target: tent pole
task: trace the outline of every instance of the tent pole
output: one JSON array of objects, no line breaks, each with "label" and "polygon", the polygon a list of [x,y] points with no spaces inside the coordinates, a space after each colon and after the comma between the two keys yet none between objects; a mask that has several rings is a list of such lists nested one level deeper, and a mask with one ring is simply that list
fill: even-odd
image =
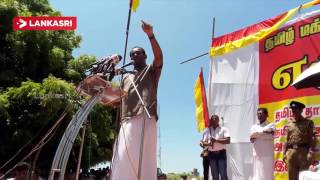
[{"label": "tent pole", "polygon": [[[207,52],[205,53],[204,53],[200,55],[194,57],[181,62],[179,63],[182,64],[192,61],[201,57],[210,54]],[[215,17],[213,17],[213,21],[212,34],[212,43],[214,39],[215,27]]]}]

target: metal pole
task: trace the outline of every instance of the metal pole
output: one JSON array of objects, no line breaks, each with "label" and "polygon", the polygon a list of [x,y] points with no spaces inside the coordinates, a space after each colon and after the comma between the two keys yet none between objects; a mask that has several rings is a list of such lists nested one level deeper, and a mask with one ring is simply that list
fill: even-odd
[{"label": "metal pole", "polygon": [[182,62],[179,63],[182,64],[183,64],[191,61],[197,59],[201,57],[209,54],[207,51],[206,53],[204,53],[195,57],[189,59]]},{"label": "metal pole", "polygon": [[144,139],[145,123],[145,117],[143,117],[143,123],[141,131],[141,135],[140,150],[139,160],[138,175],[138,180],[141,180],[141,175],[142,163],[143,153],[144,143]]},{"label": "metal pole", "polygon": [[28,179],[32,179],[31,178],[34,172],[35,174],[36,170],[35,172],[36,166],[36,164],[39,156],[42,149],[42,146],[37,152],[35,156],[34,161],[33,160],[31,171],[30,170]]},{"label": "metal pole", "polygon": [[[158,132],[159,146],[159,150],[158,148],[159,152],[157,153],[159,153],[158,157],[159,155],[159,167],[162,168],[161,159],[161,133],[160,122],[162,121],[158,121],[158,123],[157,122],[158,126]],[[160,104],[158,107],[158,112],[159,116],[158,114],[158,120],[160,119],[160,113],[161,115],[160,108]]]},{"label": "metal pole", "polygon": [[[123,59],[123,67],[126,63],[126,58],[128,42],[129,32],[131,19],[132,7],[132,1],[134,0],[130,0],[129,7],[128,17],[127,21],[126,32],[126,36],[124,52]],[[122,91],[121,91],[122,89],[121,84],[123,80],[123,73],[121,74],[120,83],[120,87],[119,85],[120,91],[120,106],[118,110],[117,111],[117,115],[118,113],[120,118],[121,118],[122,104]]]},{"label": "metal pole", "polygon": [[[120,89],[119,93],[120,99],[120,104],[118,109],[117,107],[115,126],[116,124],[116,129],[119,129],[119,125],[121,121],[122,109],[122,86],[121,88],[122,84],[121,84],[123,81],[123,74],[122,72],[120,79],[120,84],[119,89]],[[126,31],[126,35],[125,46],[123,58],[123,67],[126,63],[126,58],[127,50],[128,40],[130,24],[132,8],[132,0],[130,0],[129,10],[128,15]],[[117,153],[118,146],[117,139],[116,140],[114,147],[115,150],[114,153]],[[112,170],[113,164],[113,158],[110,165],[110,166]],[[112,171],[109,172],[111,172],[110,177],[112,177]]]},{"label": "metal pole", "polygon": [[126,63],[126,56],[128,41],[129,31],[131,18],[132,6],[132,0],[130,0],[129,7],[128,17],[127,21],[126,34],[125,46],[124,53],[123,58],[124,56],[123,61],[123,65],[127,64]]},{"label": "metal pole", "polygon": [[[181,62],[179,63],[182,64],[192,61],[201,57],[210,54],[207,52],[205,53],[204,53],[200,55],[194,57]],[[213,21],[212,36],[212,43],[214,40],[215,26],[215,17],[213,17]]]},{"label": "metal pole", "polygon": [[150,120],[151,118],[150,114],[148,110],[149,109],[147,109],[145,104],[136,86],[132,78],[132,77],[129,76],[128,78],[131,82],[131,84],[132,84],[134,88],[136,93],[137,93],[138,97],[144,108],[145,112]]},{"label": "metal pole", "polygon": [[86,127],[86,120],[83,125],[82,133],[81,144],[79,152],[77,167],[76,176],[76,180],[78,180],[80,172],[80,167],[82,156],[84,142]]},{"label": "metal pole", "polygon": [[[125,45],[123,59],[123,67],[126,63],[126,58],[127,50],[128,40],[130,24],[131,19],[132,7],[132,0],[130,0],[129,7],[128,18],[127,20],[126,35]],[[122,89],[121,84],[123,80],[123,74],[121,74],[120,83],[119,90],[120,88],[120,104],[118,110],[117,108],[116,123],[116,129],[120,129],[118,127],[118,120],[119,122],[121,121],[122,107]],[[117,151],[113,151],[117,153],[118,146],[117,139],[114,146],[114,149]],[[113,165],[113,158],[110,165],[111,169],[112,169]],[[111,175],[112,173],[112,171],[111,170]]]},{"label": "metal pole", "polygon": [[213,17],[213,21],[212,34],[212,42],[213,42],[215,35],[215,17]]}]

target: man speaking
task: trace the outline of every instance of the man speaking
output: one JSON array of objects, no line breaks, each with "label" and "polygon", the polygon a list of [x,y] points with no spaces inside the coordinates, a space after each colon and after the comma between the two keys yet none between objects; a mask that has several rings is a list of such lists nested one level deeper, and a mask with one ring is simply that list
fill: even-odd
[{"label": "man speaking", "polygon": [[[126,74],[124,77],[121,85],[124,91],[125,91],[129,94],[122,99],[121,116],[121,125],[119,135],[114,147],[112,162],[111,180],[133,180],[137,179],[146,180],[157,180],[157,160],[156,162],[157,132],[156,123],[158,118],[157,113],[157,89],[163,63],[163,58],[162,51],[154,35],[152,25],[142,21],[142,29],[148,37],[151,45],[154,57],[152,64],[148,65],[146,63],[147,55],[144,49],[141,47],[136,46],[131,49],[130,54],[131,60],[133,61],[134,69],[133,73]],[[143,102],[145,106],[148,112],[144,109]],[[150,120],[147,114],[150,114],[151,118]],[[144,136],[142,148],[142,138]],[[142,136],[142,132],[145,134]]]}]

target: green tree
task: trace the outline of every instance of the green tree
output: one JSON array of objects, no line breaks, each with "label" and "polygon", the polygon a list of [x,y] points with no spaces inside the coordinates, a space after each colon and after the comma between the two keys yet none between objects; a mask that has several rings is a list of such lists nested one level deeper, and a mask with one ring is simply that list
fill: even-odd
[{"label": "green tree", "polygon": [[67,67],[65,71],[65,78],[73,82],[77,83],[84,79],[86,76],[85,71],[91,66],[89,65],[93,63],[96,61],[96,57],[94,56],[86,55],[82,55],[77,58],[69,61]]},{"label": "green tree", "polygon": [[76,35],[74,31],[13,31],[12,26],[12,19],[16,16],[38,16],[42,15],[57,16],[61,15],[61,13],[52,9],[47,0],[4,0],[0,2],[0,54],[0,83],[2,87],[18,86],[20,83],[28,78],[37,82],[40,82],[50,74],[51,74],[57,77],[64,77],[64,71],[66,70],[68,62],[72,59],[72,50],[80,45],[81,36]]},{"label": "green tree", "polygon": [[[0,167],[20,149],[24,146],[23,151],[4,169],[8,169],[29,152],[32,148],[52,126],[66,108],[68,114],[63,121],[48,144],[43,147],[37,162],[38,167],[48,172],[57,146],[66,127],[74,114],[85,100],[76,93],[75,89],[75,85],[86,77],[85,71],[95,60],[95,56],[83,55],[77,58],[72,57],[72,49],[79,47],[81,37],[76,35],[74,31],[13,31],[12,26],[12,19],[16,16],[39,16],[43,15],[56,16],[62,15],[61,13],[51,8],[47,0],[2,0],[0,3]],[[111,160],[112,150],[112,144],[116,136],[116,132],[112,122],[112,113],[114,110],[101,105],[96,105],[93,110],[89,115],[90,125],[86,133],[85,144],[82,167],[87,168],[103,161]],[[77,136],[69,163],[69,167],[74,167],[79,149],[81,139]],[[32,156],[29,161],[33,160],[35,156]]]},{"label": "green tree", "polygon": [[[66,108],[68,114],[58,131],[50,143],[43,148],[38,161],[38,166],[47,171],[50,169],[50,163],[52,159],[63,132],[75,112],[79,107],[78,105],[84,102],[84,99],[80,98],[75,91],[75,87],[71,84],[63,80],[52,77],[44,79],[43,83],[37,83],[30,80],[22,83],[21,87],[12,87],[0,94],[0,105],[1,109],[0,120],[0,158],[0,164],[2,164],[11,157],[26,143],[33,139],[25,150],[29,151],[36,141],[37,142],[59,117]],[[110,109],[102,105],[97,104],[89,116],[90,123],[85,141],[85,150],[83,156],[84,163],[81,167],[88,168],[88,161],[90,158],[90,166],[111,159],[112,151],[112,143],[115,137],[115,131],[112,127],[112,118],[110,114]],[[77,137],[74,147],[73,154],[78,154],[81,139]],[[75,166],[75,159],[71,157],[70,163],[71,168]],[[21,153],[24,155],[27,153]],[[79,156],[73,156],[77,158]]]},{"label": "green tree", "polygon": [[167,175],[167,179],[170,180],[179,180],[183,177],[181,176],[187,177],[187,179],[195,178],[199,180],[201,180],[204,178],[202,177],[196,177],[191,174],[193,173],[188,173],[184,172],[182,173],[168,173]]}]

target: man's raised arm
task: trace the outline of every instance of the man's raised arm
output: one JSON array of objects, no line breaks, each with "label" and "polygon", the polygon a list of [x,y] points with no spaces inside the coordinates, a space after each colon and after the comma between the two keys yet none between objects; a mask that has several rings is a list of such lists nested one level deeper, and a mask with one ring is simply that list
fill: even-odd
[{"label": "man's raised arm", "polygon": [[142,23],[142,28],[143,30],[147,35],[150,41],[152,48],[154,56],[154,58],[153,62],[154,66],[159,68],[162,67],[163,63],[163,56],[162,51],[157,41],[153,32],[153,28],[152,25],[147,23],[143,21],[141,21]]}]

